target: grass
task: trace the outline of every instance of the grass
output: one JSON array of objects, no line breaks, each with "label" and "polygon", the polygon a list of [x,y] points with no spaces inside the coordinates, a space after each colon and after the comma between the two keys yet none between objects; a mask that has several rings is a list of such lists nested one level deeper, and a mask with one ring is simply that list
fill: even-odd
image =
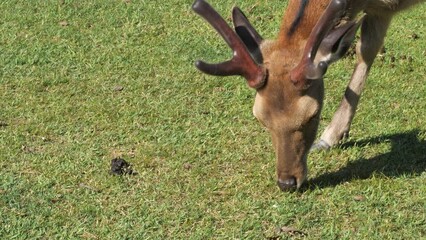
[{"label": "grass", "polygon": [[[220,78],[203,75],[194,69],[193,62],[197,57],[216,62],[229,57],[229,50],[209,26],[190,10],[191,1],[125,1],[119,0],[95,1],[37,1],[3,0],[0,4],[0,210],[0,239],[291,239],[424,239],[426,235],[426,133],[425,110],[426,36],[424,4],[400,15],[395,19],[386,41],[386,53],[376,61],[352,127],[351,138],[339,147],[327,152],[312,153],[309,158],[310,180],[303,191],[295,193],[281,193],[276,185],[274,155],[269,136],[251,114],[254,93],[240,78]],[[273,38],[278,31],[285,2],[276,0],[261,3],[251,0],[238,3],[265,37]],[[330,69],[326,79],[326,102],[321,129],[329,122],[343,92],[354,62],[354,58],[346,58]],[[119,177],[108,174],[110,161],[116,157],[122,157],[132,164],[138,175]],[[223,15],[228,16],[235,1],[222,0],[212,3]],[[276,232],[282,226],[293,227],[301,232]]]}]

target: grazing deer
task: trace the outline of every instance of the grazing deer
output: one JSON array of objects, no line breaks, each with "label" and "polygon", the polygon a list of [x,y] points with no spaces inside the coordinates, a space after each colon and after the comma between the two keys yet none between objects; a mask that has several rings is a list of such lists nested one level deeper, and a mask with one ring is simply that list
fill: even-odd
[{"label": "grazing deer", "polygon": [[343,56],[350,46],[355,37],[357,31],[361,26],[361,37],[356,49],[358,61],[340,106],[315,148],[328,148],[338,143],[348,132],[367,76],[374,59],[382,46],[387,29],[394,14],[424,0],[289,0],[278,36],[276,40],[264,40],[253,27],[239,8],[233,8],[233,20],[235,31],[231,29],[222,17],[204,0],[196,0],[193,5],[193,10],[207,20],[224,39],[234,52],[231,60],[217,64],[209,64],[202,61],[196,61],[196,67],[204,73],[219,76],[241,75],[245,78],[249,86],[257,91],[253,110],[254,116],[270,131],[276,155],[278,184],[282,191],[299,188],[307,176],[307,155],[314,142],[318,128],[324,93],[323,77],[329,65]]}]

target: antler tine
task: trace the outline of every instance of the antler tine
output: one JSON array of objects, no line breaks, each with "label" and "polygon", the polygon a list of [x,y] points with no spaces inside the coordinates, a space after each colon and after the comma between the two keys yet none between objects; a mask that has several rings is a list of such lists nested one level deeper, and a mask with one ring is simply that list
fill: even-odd
[{"label": "antler tine", "polygon": [[326,62],[320,62],[316,67],[314,64],[314,60],[319,47],[322,41],[328,32],[332,29],[335,24],[335,21],[343,15],[347,4],[347,0],[332,0],[318,22],[313,29],[310,35],[306,44],[302,59],[296,67],[292,70],[291,75],[291,79],[296,86],[307,88],[310,84],[306,81],[322,78],[326,71],[328,66]]},{"label": "antler tine", "polygon": [[193,10],[210,23],[223,38],[233,51],[233,57],[231,60],[217,64],[211,64],[201,61],[197,61],[195,64],[198,69],[208,74],[220,76],[240,75],[246,78],[249,86],[256,89],[263,87],[266,75],[261,66],[257,65],[249,53],[245,45],[233,30],[229,26],[223,18],[204,0],[196,0],[192,6]]}]

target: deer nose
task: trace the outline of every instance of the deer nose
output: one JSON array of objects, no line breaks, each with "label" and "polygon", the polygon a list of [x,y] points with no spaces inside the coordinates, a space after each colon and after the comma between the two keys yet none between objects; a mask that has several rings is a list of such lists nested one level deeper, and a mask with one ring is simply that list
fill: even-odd
[{"label": "deer nose", "polygon": [[297,182],[295,178],[293,177],[289,177],[291,178],[283,179],[285,180],[278,179],[277,183],[279,187],[282,191],[288,191],[295,190],[297,186]]}]

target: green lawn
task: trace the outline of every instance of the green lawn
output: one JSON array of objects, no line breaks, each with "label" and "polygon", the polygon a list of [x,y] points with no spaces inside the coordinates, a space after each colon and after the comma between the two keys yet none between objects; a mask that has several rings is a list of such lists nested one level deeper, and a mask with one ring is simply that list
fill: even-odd
[{"label": "green lawn", "polygon": [[[425,4],[398,16],[390,29],[386,43],[386,53],[377,59],[372,71],[348,140],[332,151],[312,153],[309,158],[310,180],[300,192],[283,194],[276,185],[274,155],[269,135],[251,114],[254,93],[239,77],[220,78],[203,75],[193,67],[194,60],[201,58],[212,62],[230,58],[230,50],[212,28],[189,9],[193,1],[101,0],[84,1],[58,0],[35,1],[1,0],[0,8],[0,239],[331,239],[426,239],[426,27]],[[242,1],[218,0],[210,2],[225,16],[230,16],[230,9],[237,3],[247,14],[262,35],[267,38],[275,38],[286,1]],[[326,97],[321,130],[329,122],[341,97],[355,61],[352,56],[331,67],[326,78]],[[137,175],[119,177],[109,174],[110,160],[119,156],[131,163]],[[282,227],[291,227],[298,231],[276,231]]]}]

